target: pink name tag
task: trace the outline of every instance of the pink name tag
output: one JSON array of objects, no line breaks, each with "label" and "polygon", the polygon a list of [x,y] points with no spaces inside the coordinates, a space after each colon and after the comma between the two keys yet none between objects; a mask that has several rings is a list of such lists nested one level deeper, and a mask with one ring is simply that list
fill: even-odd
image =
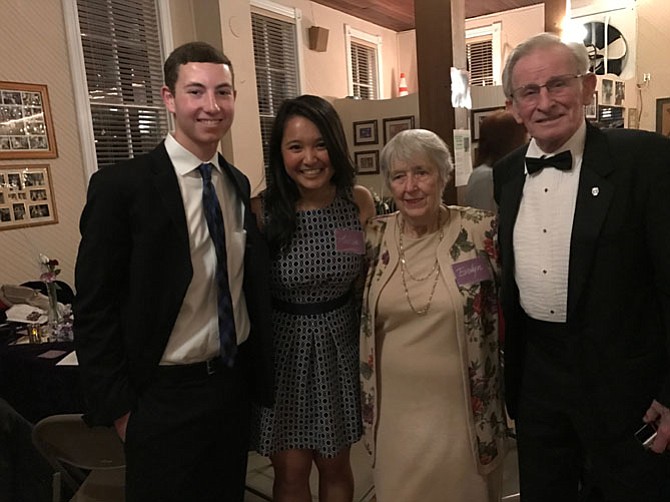
[{"label": "pink name tag", "polygon": [[364,254],[365,250],[364,240],[364,236],[362,231],[351,230],[347,229],[335,229],[336,250],[339,252],[359,254],[360,255]]},{"label": "pink name tag", "polygon": [[492,279],[491,272],[484,257],[478,257],[462,262],[453,264],[452,266],[456,279],[457,284],[460,286],[484,281]]}]

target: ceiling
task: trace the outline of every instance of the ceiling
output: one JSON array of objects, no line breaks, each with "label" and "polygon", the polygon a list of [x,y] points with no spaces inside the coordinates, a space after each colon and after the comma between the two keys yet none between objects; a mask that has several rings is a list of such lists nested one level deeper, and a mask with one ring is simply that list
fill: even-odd
[{"label": "ceiling", "polygon": [[[389,29],[399,32],[415,29],[414,10],[414,0],[312,0],[318,3]],[[469,18],[544,2],[539,0],[464,0],[465,6],[465,17]],[[445,1],[445,9],[449,7],[450,3]]]}]

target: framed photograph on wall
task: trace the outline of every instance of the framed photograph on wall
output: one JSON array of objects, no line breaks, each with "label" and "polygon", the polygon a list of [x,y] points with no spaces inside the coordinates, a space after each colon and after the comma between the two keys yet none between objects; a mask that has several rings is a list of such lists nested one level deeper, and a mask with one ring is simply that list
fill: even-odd
[{"label": "framed photograph on wall", "polygon": [[505,107],[492,107],[490,108],[476,109],[472,110],[471,115],[471,141],[475,142],[479,140],[479,129],[481,121],[488,116],[496,112],[505,110]]},{"label": "framed photograph on wall", "polygon": [[378,142],[378,133],[377,120],[372,120],[370,121],[361,121],[353,122],[354,134],[354,145],[361,145],[372,144],[376,145]]},{"label": "framed photograph on wall", "polygon": [[656,100],[656,132],[657,132],[667,137],[670,136],[670,98],[660,98]]},{"label": "framed photograph on wall", "polygon": [[383,119],[384,136],[384,144],[388,143],[393,136],[402,131],[407,129],[411,129],[415,127],[415,121],[414,116],[403,116],[401,117],[396,117]]},{"label": "framed photograph on wall", "polygon": [[625,82],[621,81],[615,81],[614,100],[614,106],[623,106],[625,98]]},{"label": "framed photograph on wall", "polygon": [[15,228],[50,224],[58,222],[49,167],[45,165],[14,165],[0,167],[0,230]]},{"label": "framed photograph on wall", "polygon": [[354,152],[354,158],[357,170],[357,174],[360,175],[377,174],[380,172],[379,167],[379,150],[372,150],[368,151]]},{"label": "framed photograph on wall", "polygon": [[614,82],[610,79],[602,79],[601,83],[602,91],[601,96],[603,105],[612,105],[613,103]]},{"label": "framed photograph on wall", "polygon": [[594,91],[591,104],[585,106],[585,118],[590,119],[597,120],[598,116],[597,109],[598,111],[598,92]]},{"label": "framed photograph on wall", "polygon": [[47,85],[7,82],[0,81],[0,159],[57,158],[57,150],[50,108]]}]

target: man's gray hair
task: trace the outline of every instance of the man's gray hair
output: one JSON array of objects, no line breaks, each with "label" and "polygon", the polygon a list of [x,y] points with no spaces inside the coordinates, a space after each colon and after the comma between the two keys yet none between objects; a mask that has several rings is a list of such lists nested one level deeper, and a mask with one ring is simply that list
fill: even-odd
[{"label": "man's gray hair", "polygon": [[541,33],[530,38],[518,45],[511,53],[506,62],[502,77],[504,93],[508,99],[512,99],[512,94],[514,90],[512,82],[512,76],[514,68],[520,59],[539,49],[549,48],[553,46],[562,46],[567,48],[571,53],[574,61],[576,74],[584,74],[588,72],[589,68],[589,58],[586,46],[582,43],[566,43],[561,41],[559,37],[551,33]]},{"label": "man's gray hair", "polygon": [[437,168],[440,179],[446,186],[453,171],[453,166],[449,149],[445,142],[434,132],[424,129],[410,129],[402,131],[393,137],[382,150],[380,160],[380,169],[388,186],[390,183],[390,174],[393,163],[399,161],[408,162],[418,155],[425,157]]}]

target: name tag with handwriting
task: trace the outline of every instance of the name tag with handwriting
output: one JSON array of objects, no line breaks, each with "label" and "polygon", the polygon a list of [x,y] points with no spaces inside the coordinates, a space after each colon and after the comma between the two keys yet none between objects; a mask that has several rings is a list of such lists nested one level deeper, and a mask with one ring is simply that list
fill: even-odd
[{"label": "name tag with handwriting", "polygon": [[365,253],[364,235],[362,231],[346,229],[335,229],[336,250],[339,252],[348,253],[352,253],[361,255]]},{"label": "name tag with handwriting", "polygon": [[466,261],[453,264],[452,266],[456,279],[457,285],[462,286],[492,279],[491,271],[485,258],[481,257],[477,257]]}]

